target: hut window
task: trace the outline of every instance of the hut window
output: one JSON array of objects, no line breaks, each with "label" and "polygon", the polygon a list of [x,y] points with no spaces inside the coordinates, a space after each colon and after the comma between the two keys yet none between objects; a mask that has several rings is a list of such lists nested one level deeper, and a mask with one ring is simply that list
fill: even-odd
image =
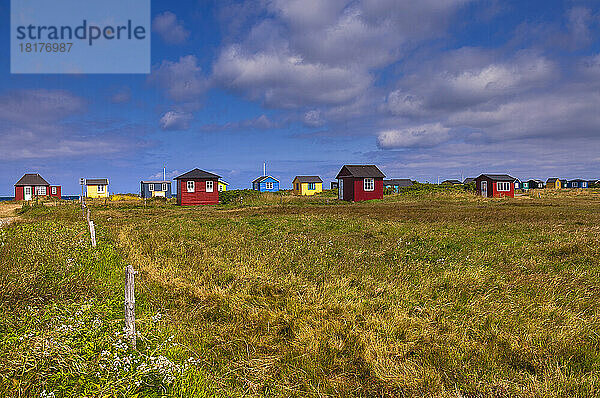
[{"label": "hut window", "polygon": [[308,186],[308,190],[315,190],[315,183],[309,183]]},{"label": "hut window", "polygon": [[206,192],[213,192],[214,187],[213,185],[213,181],[206,181]]},{"label": "hut window", "polygon": [[510,183],[508,182],[499,182],[498,181],[497,186],[498,191],[510,191]]},{"label": "hut window", "polygon": [[265,187],[268,191],[269,190],[273,189],[273,182],[267,182],[265,183]]},{"label": "hut window", "polygon": [[187,181],[186,186],[187,184],[187,192],[194,192],[195,190],[195,186],[194,181]]},{"label": "hut window", "polygon": [[223,191],[223,186],[220,182],[218,185],[218,191],[221,192]]},{"label": "hut window", "polygon": [[57,187],[52,187],[51,189],[52,195],[56,195],[57,193]]},{"label": "hut window", "polygon": [[299,190],[299,184],[298,183],[294,184],[296,185],[296,190]]},{"label": "hut window", "polygon": [[149,185],[149,191],[152,192],[154,191],[154,184],[152,183],[150,184]]},{"label": "hut window", "polygon": [[166,193],[167,189],[167,185],[168,184],[164,183],[162,185],[162,191],[165,191]]},{"label": "hut window", "polygon": [[46,195],[46,187],[44,186],[38,186],[35,188],[36,194],[36,195],[40,195],[42,196]]},{"label": "hut window", "polygon": [[367,191],[373,191],[374,189],[374,179],[372,178],[365,178],[364,181],[364,190]]},{"label": "hut window", "polygon": [[104,193],[105,191],[105,186],[103,185],[98,185],[97,188],[97,192],[100,193]]}]

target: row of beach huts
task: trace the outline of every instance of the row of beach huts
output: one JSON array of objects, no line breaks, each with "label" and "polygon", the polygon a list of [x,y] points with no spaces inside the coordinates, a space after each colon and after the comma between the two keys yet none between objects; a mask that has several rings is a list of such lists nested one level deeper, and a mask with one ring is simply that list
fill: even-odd
[{"label": "row of beach huts", "polygon": [[[330,189],[338,190],[338,199],[349,201],[361,201],[383,198],[384,188],[396,190],[414,185],[412,180],[404,178],[387,179],[376,165],[343,165],[336,177],[336,181],[330,183]],[[482,174],[476,178],[468,178],[463,181],[455,180],[444,180],[442,184],[464,185],[475,183],[477,194],[486,197],[514,197],[517,190],[574,188],[584,189],[600,182],[580,179],[568,180],[557,178],[551,178],[545,181],[534,179],[524,181],[506,174]],[[219,204],[219,192],[226,191],[229,184],[216,174],[196,168],[173,179],[176,183],[176,192],[177,204],[185,206]],[[39,173],[26,173],[15,185],[15,200],[26,201],[42,197],[61,198],[61,186],[49,184]],[[172,198],[172,182],[163,178],[163,180],[140,180],[140,196],[144,198],[163,197]],[[323,191],[323,180],[318,176],[308,176],[304,175],[295,177],[292,181],[292,193],[299,195],[313,195]],[[106,198],[110,196],[108,178],[81,179],[82,195],[88,198]],[[252,181],[252,189],[261,192],[278,192],[280,188],[280,181],[274,177],[266,174],[264,169],[263,175]]]}]

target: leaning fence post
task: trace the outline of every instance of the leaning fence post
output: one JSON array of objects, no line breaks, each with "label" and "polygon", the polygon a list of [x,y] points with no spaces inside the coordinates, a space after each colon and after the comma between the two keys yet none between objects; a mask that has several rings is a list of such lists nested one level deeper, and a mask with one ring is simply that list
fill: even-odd
[{"label": "leaning fence post", "polygon": [[131,264],[126,266],[125,305],[125,336],[130,342],[133,349],[136,349],[135,313],[135,304],[134,281],[135,272]]},{"label": "leaning fence post", "polygon": [[92,247],[96,247],[96,240],[94,223],[95,222],[91,221],[89,223],[90,234]]}]

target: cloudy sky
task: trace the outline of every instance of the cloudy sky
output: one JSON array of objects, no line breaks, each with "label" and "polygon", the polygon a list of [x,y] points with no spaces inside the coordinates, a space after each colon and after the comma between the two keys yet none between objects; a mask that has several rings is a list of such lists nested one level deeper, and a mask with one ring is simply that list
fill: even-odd
[{"label": "cloudy sky", "polygon": [[[295,175],[317,174],[329,182],[344,163],[377,163],[388,177],[408,177],[422,181],[475,176],[483,172],[506,172],[522,178],[575,177],[600,178],[600,5],[597,1],[405,0],[262,0],[242,2],[197,0],[184,2],[152,1],[152,73],[148,75],[11,75],[9,57],[0,57],[0,195],[12,195],[14,182],[25,172],[40,172],[49,182],[63,185],[63,193],[77,193],[79,177],[109,177],[112,192],[137,192],[140,180],[159,177],[165,164],[169,178],[196,167],[219,174],[236,188],[250,188],[250,181],[262,173],[262,164],[287,187]],[[5,55],[9,53],[9,0],[0,0],[0,48]]]}]

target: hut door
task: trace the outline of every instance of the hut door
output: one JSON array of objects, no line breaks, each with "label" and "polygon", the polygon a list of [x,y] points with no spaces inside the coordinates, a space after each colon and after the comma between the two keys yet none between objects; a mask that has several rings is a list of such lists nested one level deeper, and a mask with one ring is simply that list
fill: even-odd
[{"label": "hut door", "polygon": [[344,188],[343,183],[343,179],[339,179],[338,190],[338,198],[341,200],[343,200],[343,194]]},{"label": "hut door", "polygon": [[28,186],[25,186],[24,189],[24,200],[29,201],[32,199],[32,187]]},{"label": "hut door", "polygon": [[482,181],[481,184],[481,194],[483,197],[487,197],[488,196],[487,191],[487,181]]}]

